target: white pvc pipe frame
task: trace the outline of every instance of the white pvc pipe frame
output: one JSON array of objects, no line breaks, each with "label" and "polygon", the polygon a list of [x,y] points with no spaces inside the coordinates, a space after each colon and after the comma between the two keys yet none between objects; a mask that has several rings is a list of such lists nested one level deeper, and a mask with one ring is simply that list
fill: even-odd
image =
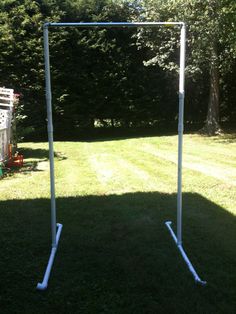
[{"label": "white pvc pipe frame", "polygon": [[56,223],[56,202],[55,189],[54,166],[53,132],[52,107],[51,84],[50,71],[49,44],[48,31],[49,27],[70,27],[85,28],[90,27],[110,28],[145,27],[172,26],[180,26],[181,30],[180,37],[180,59],[179,82],[179,110],[178,133],[178,180],[177,203],[177,238],[171,227],[171,223],[169,220],[165,223],[173,238],[183,258],[194,278],[195,282],[205,286],[206,282],[201,280],[183,249],[182,244],[182,153],[183,133],[184,101],[185,64],[185,53],[186,31],[185,22],[104,22],[82,22],[80,23],[44,23],[44,46],[45,68],[46,94],[47,111],[48,133],[50,168],[50,179],[51,201],[51,221],[52,243],[52,247],[50,256],[42,283],[37,283],[37,289],[44,290],[47,288],[50,275],[53,263],[57,249],[62,229],[62,225]]}]

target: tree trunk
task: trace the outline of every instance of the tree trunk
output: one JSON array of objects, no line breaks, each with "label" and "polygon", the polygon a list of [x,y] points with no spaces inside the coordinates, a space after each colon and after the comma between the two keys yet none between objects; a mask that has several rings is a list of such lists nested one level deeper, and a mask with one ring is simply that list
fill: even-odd
[{"label": "tree trunk", "polygon": [[208,108],[207,117],[205,125],[200,131],[200,132],[211,136],[213,135],[220,134],[222,131],[219,124],[219,108],[220,104],[219,97],[219,72],[218,57],[217,52],[216,45],[214,45],[212,51],[212,58],[210,72],[210,88],[209,93]]}]

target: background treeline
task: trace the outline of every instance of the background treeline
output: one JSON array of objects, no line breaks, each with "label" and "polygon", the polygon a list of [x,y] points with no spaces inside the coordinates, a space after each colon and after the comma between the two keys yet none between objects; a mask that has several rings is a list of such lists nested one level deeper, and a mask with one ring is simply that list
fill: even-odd
[{"label": "background treeline", "polygon": [[[166,1],[158,0],[130,1],[110,0],[0,0],[0,85],[12,88],[21,95],[18,110],[18,118],[27,138],[43,138],[46,133],[46,112],[44,90],[43,23],[47,21],[87,21],[172,21],[181,20],[187,23],[186,97],[185,116],[186,125],[210,134],[217,133],[225,122],[232,125],[236,120],[236,13],[235,0],[170,0]],[[177,123],[178,111],[178,86],[179,28],[162,28],[155,29],[80,29],[70,28],[50,29],[50,44],[53,94],[54,126],[58,138],[67,138],[102,127],[107,128],[133,128],[154,127],[158,129],[170,128]]]}]

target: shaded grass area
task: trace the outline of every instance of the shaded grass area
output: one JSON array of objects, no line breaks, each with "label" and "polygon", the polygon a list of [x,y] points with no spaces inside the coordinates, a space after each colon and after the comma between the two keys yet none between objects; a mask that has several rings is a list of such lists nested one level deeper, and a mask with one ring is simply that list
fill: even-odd
[{"label": "shaded grass area", "polygon": [[49,289],[43,293],[37,292],[35,288],[37,281],[41,281],[50,251],[49,199],[0,201],[0,209],[2,226],[0,231],[1,259],[1,297],[0,302],[3,313],[43,313],[127,313],[186,313],[190,308],[192,313],[233,313],[236,305],[235,298],[235,230],[236,220],[234,216],[197,194],[188,193],[184,194],[185,206],[184,237],[185,248],[201,276],[209,282],[207,287],[196,286],[164,224],[165,220],[171,219],[175,220],[175,212],[176,194],[152,193],[131,193],[120,195],[95,196],[59,198],[57,202],[58,206],[58,221],[64,224],[60,245],[51,277]]}]

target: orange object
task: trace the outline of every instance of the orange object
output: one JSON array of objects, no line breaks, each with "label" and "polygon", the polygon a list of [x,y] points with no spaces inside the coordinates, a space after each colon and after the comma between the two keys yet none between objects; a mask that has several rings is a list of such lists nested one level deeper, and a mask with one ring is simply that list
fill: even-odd
[{"label": "orange object", "polygon": [[9,159],[12,159],[12,144],[9,144],[8,147],[8,153]]},{"label": "orange object", "polygon": [[8,147],[9,161],[7,163],[7,167],[22,167],[23,165],[23,155],[17,154],[14,156],[12,156],[12,146],[10,143]]}]

